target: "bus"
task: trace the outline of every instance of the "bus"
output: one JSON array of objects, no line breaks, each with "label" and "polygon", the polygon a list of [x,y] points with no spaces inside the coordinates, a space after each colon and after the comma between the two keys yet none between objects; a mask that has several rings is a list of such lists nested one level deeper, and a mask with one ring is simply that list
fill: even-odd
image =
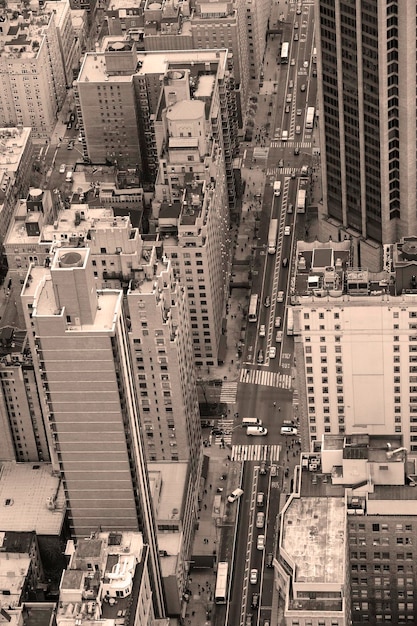
[{"label": "bus", "polygon": [[297,195],[296,206],[296,212],[299,213],[305,213],[306,205],[306,189],[300,188],[298,191]]},{"label": "bus", "polygon": [[256,322],[257,320],[258,306],[258,295],[256,294],[252,294],[250,300],[249,310],[248,321],[251,322]]},{"label": "bus", "polygon": [[268,241],[268,253],[271,254],[275,254],[276,250],[277,239],[278,227],[278,219],[271,219],[269,228]]},{"label": "bus", "polygon": [[294,330],[293,311],[291,307],[290,306],[287,310],[287,335],[293,335]]},{"label": "bus", "polygon": [[215,604],[226,604],[227,600],[229,579],[228,581],[228,572],[229,566],[227,562],[218,562],[217,573],[215,592]]},{"label": "bus", "polygon": [[288,64],[289,50],[289,42],[283,42],[282,44],[280,61],[282,65],[283,64]]},{"label": "bus", "polygon": [[306,130],[307,129],[313,129],[314,125],[315,111],[315,107],[308,107],[307,110],[305,125]]}]

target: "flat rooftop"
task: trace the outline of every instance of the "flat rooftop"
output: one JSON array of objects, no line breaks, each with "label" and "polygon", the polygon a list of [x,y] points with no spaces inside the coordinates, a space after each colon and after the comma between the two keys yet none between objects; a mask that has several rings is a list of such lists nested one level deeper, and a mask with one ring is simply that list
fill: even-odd
[{"label": "flat rooftop", "polygon": [[303,497],[292,499],[284,514],[282,526],[282,547],[295,563],[295,582],[318,583],[344,583],[345,524],[346,516],[344,497]]},{"label": "flat rooftop", "polygon": [[[34,531],[39,535],[47,535],[60,536],[66,510],[65,497],[60,479],[52,474],[52,465],[45,463],[22,463],[6,462],[1,465],[0,474],[0,529],[24,532]],[[48,498],[56,497],[56,505],[54,510],[48,509]]]},{"label": "flat rooftop", "polygon": [[188,461],[173,463],[162,463],[153,462],[147,466],[151,481],[153,473],[161,473],[162,483],[160,499],[155,505],[157,521],[174,520],[179,521],[182,515],[185,483],[188,473]]},{"label": "flat rooftop", "polygon": [[25,127],[20,128],[0,128],[0,171],[12,172],[16,172],[20,164],[22,155],[25,149],[31,133],[31,128]]}]

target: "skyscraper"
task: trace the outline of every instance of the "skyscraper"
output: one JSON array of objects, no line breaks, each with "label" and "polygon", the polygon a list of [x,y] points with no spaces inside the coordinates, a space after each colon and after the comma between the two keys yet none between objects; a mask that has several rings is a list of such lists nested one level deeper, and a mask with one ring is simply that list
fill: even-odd
[{"label": "skyscraper", "polygon": [[150,547],[150,567],[157,614],[162,615],[164,610],[153,510],[143,449],[141,430],[136,402],[126,323],[122,302],[123,293],[119,290],[96,290],[90,249],[86,248],[57,248],[49,268],[32,267],[23,286],[22,299],[27,328],[31,329],[30,337],[32,352],[39,364],[38,383],[53,442],[54,462],[62,477],[67,501],[69,522],[74,537],[85,537],[101,528],[105,530],[140,530]]},{"label": "skyscraper", "polygon": [[319,109],[323,173],[323,213],[325,219],[321,221],[323,240],[330,234],[334,240],[347,234],[356,242],[357,264],[375,270],[380,269],[381,247],[375,244],[392,243],[407,235],[416,233],[417,223],[416,210],[416,24],[417,11],[415,2],[367,0],[316,0],[318,62],[319,66]]}]

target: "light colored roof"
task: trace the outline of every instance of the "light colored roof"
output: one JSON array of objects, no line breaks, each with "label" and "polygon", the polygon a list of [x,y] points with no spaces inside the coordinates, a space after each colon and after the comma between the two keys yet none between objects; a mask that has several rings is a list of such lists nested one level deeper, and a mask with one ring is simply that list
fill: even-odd
[{"label": "light colored roof", "polygon": [[[64,492],[59,477],[53,475],[51,463],[23,463],[7,462],[2,464],[0,474],[0,529],[5,530],[12,530],[20,532],[27,532],[34,531],[38,534],[58,536],[61,532],[66,509]],[[56,504],[53,510],[48,508],[48,499],[56,497]]]}]

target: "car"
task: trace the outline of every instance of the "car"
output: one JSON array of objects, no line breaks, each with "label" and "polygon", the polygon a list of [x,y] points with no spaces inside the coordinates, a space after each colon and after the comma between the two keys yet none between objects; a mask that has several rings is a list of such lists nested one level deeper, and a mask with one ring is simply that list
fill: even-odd
[{"label": "car", "polygon": [[72,113],[70,115],[70,120],[71,122],[75,121],[75,115],[76,114]]},{"label": "car", "polygon": [[271,359],[276,357],[276,348],[275,346],[271,346],[269,349],[269,358],[271,358]]},{"label": "car", "polygon": [[72,141],[70,141],[67,146],[67,150],[72,150],[74,147],[74,142]]},{"label": "car", "polygon": [[300,135],[301,133],[301,126],[299,125],[297,125],[295,129],[295,133],[296,135]]},{"label": "car", "polygon": [[291,233],[291,227],[289,226],[285,226],[284,231],[284,236],[289,236]]},{"label": "car", "polygon": [[265,619],[263,623],[263,626],[270,626],[270,621],[269,619]]},{"label": "car", "polygon": [[284,291],[279,291],[277,295],[277,302],[280,303],[284,301]]},{"label": "car", "polygon": [[263,492],[259,492],[257,495],[256,500],[256,505],[259,507],[263,507],[264,505],[264,501],[265,499],[264,494]]},{"label": "car", "polygon": [[253,593],[252,596],[251,604],[251,608],[254,609],[258,608],[259,604],[259,594],[257,593]]},{"label": "car", "polygon": [[262,350],[259,350],[257,360],[258,364],[262,364],[264,361],[264,355]]},{"label": "car", "polygon": [[229,503],[233,503],[237,500],[243,495],[244,491],[240,488],[236,488],[228,497],[227,499]]},{"label": "car", "polygon": [[266,436],[268,433],[268,429],[262,426],[248,426],[246,430],[246,435],[249,436]]},{"label": "car", "polygon": [[268,568],[272,568],[273,566],[273,553],[268,553],[266,559],[266,567]]},{"label": "car", "polygon": [[284,268],[288,266],[288,258],[286,257],[284,257],[282,261],[282,265]]},{"label": "car", "polygon": [[275,319],[275,320],[274,324],[275,328],[280,328],[281,324],[281,317],[279,316],[278,315]]},{"label": "car", "polygon": [[270,307],[271,303],[271,299],[270,296],[266,296],[264,303],[264,305],[266,308]]},{"label": "car", "polygon": [[296,114],[297,116],[301,116],[302,114],[302,109],[297,109]]},{"label": "car", "polygon": [[82,135],[80,133],[77,138],[77,141],[81,143],[82,143],[83,139]]},{"label": "car", "polygon": [[271,477],[276,477],[277,475],[277,466],[275,465],[271,465],[270,472]]},{"label": "car", "polygon": [[64,163],[60,165],[59,169],[59,173],[63,174],[63,172],[64,174],[66,170],[66,166]]},{"label": "car", "polygon": [[300,150],[299,147],[295,147],[294,150],[294,155],[297,156],[300,154]]},{"label": "car", "polygon": [[287,114],[290,113],[290,105],[286,105],[285,109],[285,113]]},{"label": "car", "polygon": [[299,15],[302,13],[302,10],[300,5],[297,5],[296,14]]},{"label": "car", "polygon": [[265,460],[262,460],[260,466],[260,472],[259,470],[260,475],[266,475],[267,473],[267,464]]},{"label": "car", "polygon": [[291,172],[291,179],[295,180],[294,179],[296,178],[296,174],[294,170]]},{"label": "car", "polygon": [[266,333],[266,327],[265,325],[261,325],[260,327],[259,334],[260,337],[265,337]]},{"label": "car", "polygon": [[286,102],[289,103],[293,102],[292,101],[292,94],[287,94],[286,98]]},{"label": "car", "polygon": [[292,435],[296,435],[299,433],[298,432],[297,428],[289,426],[282,426],[280,430],[281,435],[291,436]]},{"label": "car", "polygon": [[296,65],[295,64],[295,58],[292,58],[290,64],[292,66]]},{"label": "car", "polygon": [[302,83],[300,87],[300,91],[303,92],[307,91],[306,90],[306,84],[304,83]]},{"label": "car", "polygon": [[315,79],[317,76],[317,70],[315,69],[313,69],[312,75]]},{"label": "car", "polygon": [[258,580],[258,570],[256,569],[251,569],[250,572],[250,584],[256,584]]},{"label": "car", "polygon": [[296,41],[298,41],[299,40],[299,36],[297,32],[296,34],[295,32],[293,40]]},{"label": "car", "polygon": [[292,214],[293,212],[293,208],[294,208],[292,203],[289,203],[287,208],[287,212],[288,214]]},{"label": "car", "polygon": [[211,430],[211,434],[215,436],[222,436],[224,433],[224,431],[220,429],[216,428],[214,428]]},{"label": "car", "polygon": [[291,89],[294,87],[294,81],[291,79],[289,82],[288,88]]},{"label": "car", "polygon": [[299,25],[297,21],[294,23],[294,29],[298,29],[299,27]]},{"label": "car", "polygon": [[257,549],[260,550],[264,550],[265,548],[265,535],[261,534],[257,536]]},{"label": "car", "polygon": [[265,516],[263,512],[258,512],[256,516],[256,527],[259,528],[263,528],[264,526],[264,522]]},{"label": "car", "polygon": [[284,160],[281,158],[279,161],[278,166],[279,168],[283,168],[284,166]]},{"label": "car", "polygon": [[246,614],[245,622],[245,626],[252,626],[252,614],[248,613],[249,614]]},{"label": "car", "polygon": [[309,66],[309,63],[307,60],[303,62],[303,66],[306,70]]},{"label": "car", "polygon": [[283,334],[282,331],[278,331],[276,334],[276,343],[281,343],[282,341]]},{"label": "car", "polygon": [[67,123],[67,129],[72,129],[72,123],[73,122],[69,121]]}]

